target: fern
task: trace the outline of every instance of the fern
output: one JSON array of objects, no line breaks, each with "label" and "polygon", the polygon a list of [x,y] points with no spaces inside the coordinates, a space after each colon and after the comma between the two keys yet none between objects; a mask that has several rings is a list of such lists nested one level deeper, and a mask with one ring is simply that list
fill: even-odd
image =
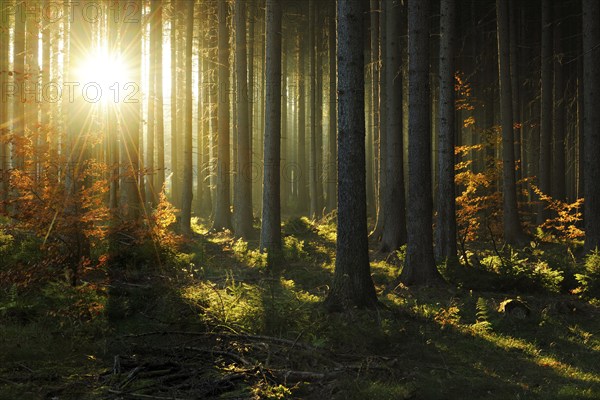
[{"label": "fern", "polygon": [[478,330],[486,331],[490,331],[492,327],[490,320],[490,314],[488,305],[486,300],[482,297],[478,297],[476,304],[476,323],[472,326]]}]

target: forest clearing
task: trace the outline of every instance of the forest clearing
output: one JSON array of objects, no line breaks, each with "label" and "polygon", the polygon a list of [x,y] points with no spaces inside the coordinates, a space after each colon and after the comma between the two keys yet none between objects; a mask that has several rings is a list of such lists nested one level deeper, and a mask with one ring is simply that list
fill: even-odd
[{"label": "forest clearing", "polygon": [[269,399],[599,399],[600,389],[600,112],[600,0],[0,0],[0,400]]}]

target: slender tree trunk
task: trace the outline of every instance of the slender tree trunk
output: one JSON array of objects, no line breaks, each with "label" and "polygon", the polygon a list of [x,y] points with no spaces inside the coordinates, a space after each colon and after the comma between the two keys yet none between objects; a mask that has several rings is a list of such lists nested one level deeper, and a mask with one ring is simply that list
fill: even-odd
[{"label": "slender tree trunk", "polygon": [[407,214],[408,226],[406,263],[399,278],[407,285],[431,284],[441,280],[434,261],[433,248],[432,216],[433,206],[432,194],[431,149],[429,62],[429,21],[431,6],[431,0],[408,0],[409,56],[409,171]]},{"label": "slender tree trunk", "polygon": [[[551,196],[551,182],[552,164],[551,160],[552,152],[552,119],[553,75],[552,71],[553,65],[552,40],[553,42],[552,27],[552,11],[550,0],[542,0],[542,21],[541,68],[541,115],[540,138],[539,165],[539,187],[542,192]],[[537,223],[540,224],[545,221],[548,215],[545,203],[540,202],[537,212]]]},{"label": "slender tree trunk", "polygon": [[[22,153],[25,136],[25,105],[26,101],[23,90],[18,90],[17,94],[14,99],[13,108],[13,132],[14,136],[12,150],[12,167],[15,169],[24,169],[24,158]],[[13,68],[16,73],[13,76],[13,82],[18,88],[22,88],[25,84],[25,61],[26,55],[25,42],[26,38],[25,23],[25,14],[20,12],[15,15],[13,50]]]},{"label": "slender tree trunk", "polygon": [[309,63],[310,67],[309,80],[309,90],[310,120],[310,140],[309,163],[309,182],[310,204],[309,214],[312,219],[318,217],[319,210],[317,185],[318,181],[317,170],[318,166],[317,157],[317,125],[317,121],[316,117],[317,113],[316,101],[317,83],[317,72],[316,65],[317,61],[315,37],[316,37],[316,0],[309,0]]},{"label": "slender tree trunk", "polygon": [[600,114],[595,108],[600,102],[600,50],[597,45],[600,41],[600,2],[593,0],[583,0],[583,40],[584,70],[584,193],[585,202],[584,207],[585,249],[586,253],[592,251],[600,246],[600,184],[600,157],[598,157],[598,149],[600,149]]},{"label": "slender tree trunk", "polygon": [[364,11],[364,0],[338,0],[338,155],[338,220],[335,270],[332,286],[325,303],[330,310],[345,309],[353,306],[362,307],[373,307],[377,305],[377,298],[370,272],[366,217],[365,121],[364,104],[364,58],[362,45],[364,38],[364,27],[361,16]]},{"label": "slender tree trunk", "polygon": [[237,121],[238,163],[237,187],[234,192],[235,234],[241,237],[248,238],[252,231],[252,171],[250,145],[251,141],[249,122],[249,104],[247,68],[246,17],[246,0],[236,0],[235,5],[236,31],[236,45],[237,107]]},{"label": "slender tree trunk", "polygon": [[385,0],[383,4],[386,21],[386,68],[385,85],[387,85],[385,107],[387,108],[385,121],[386,127],[387,143],[385,155],[387,159],[385,163],[387,170],[387,180],[384,192],[383,206],[385,210],[386,222],[383,228],[383,233],[380,250],[384,252],[393,251],[406,242],[406,213],[403,156],[403,125],[402,120],[404,112],[402,108],[403,86],[402,56],[401,35],[405,26],[402,11],[403,6],[400,0],[389,1]]},{"label": "slender tree trunk", "polygon": [[436,257],[438,261],[455,260],[457,255],[456,238],[456,223],[454,170],[455,166],[454,148],[455,144],[455,92],[454,87],[455,57],[456,9],[455,0],[441,0],[440,23],[439,99],[439,125],[438,166],[439,170],[438,191],[436,235]]},{"label": "slender tree trunk", "polygon": [[156,138],[157,166],[155,185],[155,191],[160,191],[164,189],[165,179],[165,158],[164,125],[164,107],[163,84],[163,51],[162,47],[163,31],[163,4],[158,0],[152,0],[152,5],[156,7],[155,16],[155,30],[156,34],[153,36],[154,42],[153,47],[155,51],[154,66],[156,73],[155,81],[156,101],[155,100],[156,114],[155,130]]},{"label": "slender tree trunk", "polygon": [[227,9],[228,5],[226,0],[218,0],[218,41],[218,128],[217,161],[216,204],[215,217],[213,227],[214,230],[231,229],[230,197],[230,146],[229,142],[230,134],[229,117],[230,119],[229,104],[229,32],[227,28]]},{"label": "slender tree trunk", "polygon": [[337,182],[336,178],[337,170],[336,166],[337,158],[337,97],[336,82],[337,78],[336,47],[336,2],[331,0],[331,5],[329,23],[329,80],[329,134],[328,136],[329,140],[328,149],[329,147],[327,174],[327,211],[330,212],[336,208],[337,202]]},{"label": "slender tree trunk", "polygon": [[[6,213],[6,202],[8,198],[9,182],[9,156],[10,158],[8,143],[9,113],[8,102],[3,99],[0,102],[0,214]],[[8,86],[8,74],[3,71],[9,71],[9,42],[10,38],[9,31],[9,20],[2,18],[0,21],[0,87],[5,88]],[[0,4],[4,13],[5,3]]]},{"label": "slender tree trunk", "polygon": [[178,67],[177,38],[177,0],[171,0],[170,8],[171,14],[170,28],[171,30],[170,40],[171,52],[171,107],[171,113],[170,117],[171,121],[171,200],[177,207],[181,198],[179,195],[179,181],[178,158],[179,152],[178,145],[178,111],[177,107],[178,95],[178,83],[177,79],[178,73]]},{"label": "slender tree trunk", "polygon": [[146,200],[151,207],[157,203],[157,197],[155,185],[155,148],[156,126],[156,81],[157,65],[156,58],[157,26],[157,9],[160,4],[156,1],[151,1],[151,11],[149,19],[150,23],[149,69],[148,74],[149,79],[148,86],[148,108],[147,125],[146,148],[146,182],[145,186],[146,194]]},{"label": "slender tree trunk", "polygon": [[566,200],[566,186],[565,137],[565,107],[563,69],[562,61],[564,56],[562,53],[562,30],[560,18],[563,19],[562,8],[559,2],[554,2],[554,29],[553,33],[554,37],[554,60],[553,64],[554,74],[554,78],[553,125],[553,142],[552,198],[559,200]]},{"label": "slender tree trunk", "polygon": [[298,53],[298,81],[299,93],[298,116],[298,142],[297,140],[299,172],[298,177],[298,199],[297,212],[302,213],[309,211],[308,206],[310,202],[309,195],[309,189],[308,185],[309,171],[306,152],[306,127],[307,123],[306,112],[306,105],[308,93],[305,75],[306,69],[306,61],[308,46],[299,38]]},{"label": "slender tree trunk", "polygon": [[186,12],[187,16],[185,48],[186,63],[185,76],[186,85],[185,96],[185,134],[183,144],[183,178],[181,220],[181,230],[186,234],[191,234],[191,218],[193,195],[193,113],[192,74],[193,35],[194,27],[194,2],[189,0],[186,4]]},{"label": "slender tree trunk", "polygon": [[514,140],[512,98],[512,92],[510,72],[509,13],[507,0],[497,0],[497,27],[498,49],[499,75],[501,106],[502,145],[503,172],[502,176],[503,186],[503,210],[504,238],[507,243],[516,244],[522,242],[524,236],[519,219],[517,204],[515,169]]},{"label": "slender tree trunk", "polygon": [[267,0],[266,5],[266,95],[264,153],[264,164],[263,197],[260,248],[268,253],[270,257],[278,255],[282,248],[281,237],[280,192],[281,122],[281,90],[282,68],[281,64],[282,42],[281,34],[282,22],[281,0]]},{"label": "slender tree trunk", "polygon": [[[126,102],[120,102],[121,153],[124,158],[122,165],[122,175],[120,203],[125,220],[137,221],[141,214],[140,209],[141,205],[138,180],[140,167],[139,162],[139,138],[141,115],[140,98],[136,101]],[[130,65],[129,74],[132,84],[140,88],[141,78],[141,0],[136,0],[136,5],[131,23],[119,25],[121,32],[120,38],[121,46],[121,52]],[[125,84],[122,90],[131,90]]]}]

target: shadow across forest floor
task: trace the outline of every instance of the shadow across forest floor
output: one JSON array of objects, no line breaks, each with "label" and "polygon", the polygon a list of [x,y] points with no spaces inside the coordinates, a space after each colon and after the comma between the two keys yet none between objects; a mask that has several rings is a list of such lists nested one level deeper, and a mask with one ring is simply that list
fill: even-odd
[{"label": "shadow across forest floor", "polygon": [[[321,307],[332,276],[335,253],[335,225],[331,220],[317,224],[304,218],[289,220],[284,226],[284,254],[280,263],[269,270],[256,241],[237,240],[227,232],[209,232],[200,222],[194,226],[197,234],[174,255],[172,265],[148,274],[144,290],[130,293],[135,311],[110,324],[101,310],[103,292],[87,292],[56,284],[54,291],[46,289],[42,296],[13,299],[22,303],[23,314],[1,312],[0,373],[0,398],[12,399],[43,398],[75,399],[198,398],[413,399],[592,399],[600,397],[600,365],[596,364],[600,350],[600,309],[571,296],[559,295],[494,292],[455,288],[408,288],[400,286],[379,299],[387,306],[377,311],[354,310],[331,315]],[[400,268],[389,258],[372,261],[373,276],[379,291],[394,280]],[[89,307],[95,301],[101,309],[97,314],[75,315],[75,307],[53,316],[56,308],[74,301]],[[502,301],[516,298],[527,306],[527,315],[501,312]],[[6,309],[8,291],[1,300]]]}]

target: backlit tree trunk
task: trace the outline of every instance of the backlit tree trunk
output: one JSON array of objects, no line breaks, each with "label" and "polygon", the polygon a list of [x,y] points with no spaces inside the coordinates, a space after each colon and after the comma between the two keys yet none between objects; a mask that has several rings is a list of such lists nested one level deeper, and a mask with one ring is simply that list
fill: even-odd
[{"label": "backlit tree trunk", "polygon": [[264,158],[263,200],[260,248],[265,251],[271,256],[276,256],[281,250],[280,184],[281,130],[281,73],[282,69],[281,62],[282,41],[281,37],[282,15],[280,0],[267,0],[266,7],[266,80]]}]

